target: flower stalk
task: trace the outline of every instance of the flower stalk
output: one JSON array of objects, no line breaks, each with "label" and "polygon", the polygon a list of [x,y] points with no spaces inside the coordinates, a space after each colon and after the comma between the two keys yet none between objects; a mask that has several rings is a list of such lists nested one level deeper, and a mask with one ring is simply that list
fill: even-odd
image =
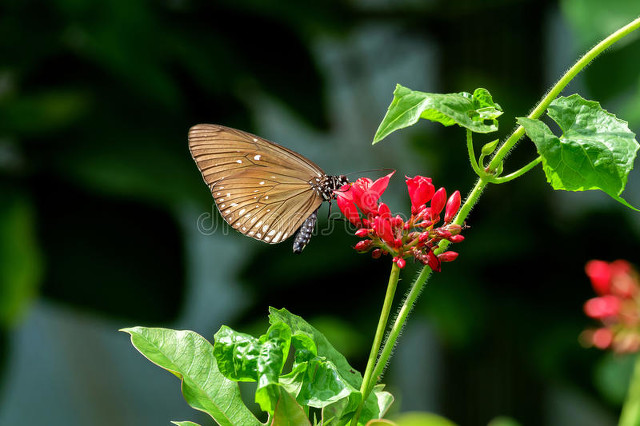
[{"label": "flower stalk", "polygon": [[377,377],[373,375],[374,366],[379,352],[387,325],[388,318],[391,310],[392,304],[396,290],[399,277],[400,268],[396,262],[393,262],[382,310],[379,320],[376,332],[369,356],[365,372],[360,390],[363,396],[362,404],[361,402],[356,413],[352,420],[351,425],[356,426],[366,398],[377,381]]}]

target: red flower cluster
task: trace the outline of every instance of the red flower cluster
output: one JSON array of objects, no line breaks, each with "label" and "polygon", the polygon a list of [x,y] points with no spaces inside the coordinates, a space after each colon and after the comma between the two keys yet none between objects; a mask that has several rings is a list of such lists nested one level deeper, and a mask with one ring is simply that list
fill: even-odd
[{"label": "red flower cluster", "polygon": [[602,328],[587,330],[581,334],[581,340],[589,346],[593,346],[603,349],[611,347],[616,353],[628,353],[640,350],[640,277],[635,269],[625,260],[618,260],[610,263],[598,260],[592,260],[586,264],[586,272],[598,296],[587,301],[584,306],[585,313],[589,316],[602,322]]},{"label": "red flower cluster", "polygon": [[[419,176],[405,179],[412,205],[410,218],[406,221],[398,215],[393,217],[388,206],[378,201],[381,195],[386,189],[393,172],[375,181],[367,178],[360,178],[355,182],[344,186],[336,191],[338,206],[346,218],[357,227],[356,236],[364,238],[355,245],[355,249],[360,252],[372,251],[372,257],[377,258],[384,254],[390,254],[398,267],[403,268],[406,263],[406,258],[413,258],[437,271],[441,270],[441,262],[453,261],[459,254],[450,250],[437,256],[433,253],[434,247],[443,239],[453,242],[461,242],[464,238],[460,233],[463,227],[451,223],[460,207],[461,200],[459,191],[455,191],[448,199],[444,187],[436,191],[430,178]],[[440,220],[440,214],[445,209],[444,224],[439,227],[434,227]],[[430,201],[430,206],[425,205]]]}]

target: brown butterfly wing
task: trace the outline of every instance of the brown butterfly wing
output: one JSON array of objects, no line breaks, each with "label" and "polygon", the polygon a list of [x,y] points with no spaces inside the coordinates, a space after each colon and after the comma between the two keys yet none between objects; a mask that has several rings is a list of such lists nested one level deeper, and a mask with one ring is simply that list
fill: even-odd
[{"label": "brown butterfly wing", "polygon": [[310,161],[293,151],[246,132],[222,126],[207,124],[198,124],[189,130],[189,145],[191,153],[205,181],[209,186],[217,206],[222,216],[232,227],[245,235],[269,243],[279,243],[292,235],[313,212],[319,208],[324,199],[311,186],[309,181],[324,178],[324,172]]}]

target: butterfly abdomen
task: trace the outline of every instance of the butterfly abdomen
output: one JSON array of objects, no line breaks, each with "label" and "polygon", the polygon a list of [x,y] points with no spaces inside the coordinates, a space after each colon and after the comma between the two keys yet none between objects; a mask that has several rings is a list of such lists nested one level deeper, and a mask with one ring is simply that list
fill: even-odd
[{"label": "butterfly abdomen", "polygon": [[293,253],[300,254],[309,242],[311,238],[317,219],[317,209],[307,218],[299,229],[295,236],[293,247]]}]

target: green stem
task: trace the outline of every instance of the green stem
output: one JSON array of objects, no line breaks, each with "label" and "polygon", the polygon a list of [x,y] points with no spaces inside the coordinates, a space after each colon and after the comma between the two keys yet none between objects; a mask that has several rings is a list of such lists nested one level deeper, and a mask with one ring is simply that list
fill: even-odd
[{"label": "green stem", "polygon": [[[639,17],[610,35],[595,46],[590,50],[571,67],[560,79],[545,96],[528,116],[527,118],[536,119],[544,113],[549,105],[561,92],[574,77],[594,59],[610,46],[632,32],[640,28],[640,17]],[[494,170],[506,156],[524,134],[525,130],[521,125],[514,132],[501,147],[492,160],[488,168]]]},{"label": "green stem", "polygon": [[630,382],[626,399],[624,403],[619,421],[618,426],[636,426],[640,425],[640,355],[637,355],[633,374]]},{"label": "green stem", "polygon": [[505,183],[514,179],[524,174],[530,170],[542,161],[542,157],[538,155],[538,157],[520,169],[508,175],[500,177],[494,178],[491,181],[491,183],[498,184]]},{"label": "green stem", "polygon": [[350,425],[356,426],[362,409],[367,398],[376,381],[371,379],[375,376],[372,375],[387,324],[398,282],[400,269],[394,261],[390,274],[387,289],[383,306],[380,316],[376,332],[369,356],[360,391],[363,397]]},{"label": "green stem", "polygon": [[[383,372],[391,355],[393,349],[406,320],[432,271],[429,267],[425,266],[414,282],[402,305],[376,363],[372,373],[367,374],[371,368],[372,360],[377,352],[375,341],[369,360],[361,389],[364,398],[350,425],[356,426],[364,401]],[[593,59],[618,40],[640,27],[640,17],[608,37],[589,51],[571,68],[567,72],[539,103],[527,117],[534,119],[538,118],[571,80]],[[490,181],[490,176],[485,174],[480,177],[459,211],[454,223],[462,225],[485,188]],[[498,150],[489,165],[489,170],[496,170],[501,163],[525,132],[523,127],[519,126]],[[434,253],[437,254],[444,252],[450,243],[443,239]],[[397,285],[397,275],[400,269],[394,264],[389,282],[390,287],[395,270],[396,275],[394,281]],[[520,173],[525,168],[524,172],[537,164],[535,160],[516,173]],[[475,159],[475,155],[470,155],[472,166]],[[382,323],[382,315],[378,328],[379,330]],[[633,380],[640,383],[640,379],[635,380],[636,373]],[[469,136],[467,136],[467,142],[469,147]],[[376,340],[380,333],[376,332]],[[385,298],[385,307],[388,302]],[[387,311],[384,322],[388,316]],[[636,371],[640,370],[636,366]]]},{"label": "green stem", "polygon": [[[407,318],[423,288],[432,272],[431,268],[425,266],[420,273],[414,282],[401,307],[387,338],[373,373],[373,377],[379,379],[383,372],[390,357],[396,342],[405,323]],[[461,208],[453,223],[462,225],[473,207],[480,197],[482,192],[488,183],[486,179],[480,178],[467,198]],[[436,255],[444,252],[450,243],[448,240],[442,240],[439,246],[434,252]]]},{"label": "green stem", "polygon": [[[589,51],[572,66],[531,112],[528,117],[534,119],[538,118],[571,80],[591,61],[614,43],[640,27],[640,17],[609,36]],[[411,289],[404,301],[396,318],[374,369],[373,376],[378,380],[382,374],[407,318],[432,271],[429,267],[425,266],[411,286]],[[473,207],[477,202],[482,192],[489,182],[490,174],[480,177],[456,217],[454,223],[462,225]],[[489,170],[496,170],[501,163],[525,132],[523,127],[519,126],[498,150],[488,166]],[[444,239],[433,253],[437,254],[444,252],[450,243]],[[535,166],[534,161],[519,171]]]},{"label": "green stem", "polygon": [[487,174],[480,168],[476,159],[473,145],[472,134],[472,130],[466,129],[467,148],[470,162],[472,167],[476,174],[481,177]]}]

